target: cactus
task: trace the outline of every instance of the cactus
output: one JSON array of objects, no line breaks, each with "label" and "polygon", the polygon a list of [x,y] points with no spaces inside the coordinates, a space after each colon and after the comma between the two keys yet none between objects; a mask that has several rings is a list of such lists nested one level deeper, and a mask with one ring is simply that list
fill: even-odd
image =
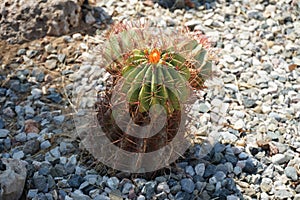
[{"label": "cactus", "polygon": [[[108,34],[106,43],[102,46],[101,53],[103,60],[102,64],[106,69],[114,78],[113,85],[115,92],[110,89],[105,93],[108,97],[106,102],[99,102],[98,119],[107,136],[114,144],[127,151],[134,152],[152,152],[168,144],[175,136],[179,128],[181,117],[185,111],[184,106],[189,101],[193,91],[203,89],[205,80],[211,77],[213,59],[210,45],[206,37],[201,34],[182,30],[175,30],[170,33],[162,33],[163,29],[153,29],[149,27],[139,26],[132,24],[128,25],[120,23],[114,26],[111,32]],[[125,129],[119,128],[114,116],[110,102],[111,100],[116,105],[119,103],[127,106],[119,108],[124,109],[124,113],[128,111],[134,122],[139,125],[145,125],[149,124],[149,116],[151,108],[155,105],[159,105],[164,109],[156,110],[158,116],[164,110],[167,115],[166,124],[163,129],[153,136],[146,138],[138,138],[131,135],[126,132],[126,126],[129,122],[124,122]],[[113,92],[118,94],[116,98],[112,97]]]},{"label": "cactus", "polygon": [[[190,85],[192,89],[201,89],[206,79],[210,77],[212,72],[212,60],[207,58],[208,50],[200,43],[195,39],[182,42],[178,48],[182,52],[177,52],[173,50],[175,48],[161,49],[156,48],[152,49],[134,49],[126,53],[109,65],[107,66],[107,70],[113,74],[117,74],[126,79],[123,88],[123,92],[128,91],[128,101],[130,105],[137,105],[139,113],[148,112],[151,106],[158,104],[162,105],[169,115],[175,111],[180,109],[180,104],[186,101],[189,95]],[[126,40],[128,37],[128,33],[124,32],[119,34],[119,39],[111,38],[108,43],[114,46],[116,41],[121,41],[126,44],[122,46],[130,46]],[[116,49],[110,56],[117,54],[121,54],[120,49]],[[173,88],[172,92],[167,88]],[[181,101],[179,103],[179,96]]]}]

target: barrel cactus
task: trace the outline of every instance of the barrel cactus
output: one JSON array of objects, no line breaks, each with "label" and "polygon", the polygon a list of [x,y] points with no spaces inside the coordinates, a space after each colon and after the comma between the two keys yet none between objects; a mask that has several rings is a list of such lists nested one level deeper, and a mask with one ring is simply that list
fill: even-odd
[{"label": "barrel cactus", "polygon": [[[128,31],[128,26],[121,30],[119,28],[117,34],[112,34],[108,40],[104,54],[107,60],[107,64],[106,69],[112,74],[122,77],[126,80],[123,86],[123,91],[127,93],[129,105],[138,105],[138,111],[143,113],[149,111],[150,107],[155,104],[162,105],[168,114],[172,114],[174,110],[178,110],[180,108],[179,104],[187,100],[190,89],[201,89],[206,79],[210,78],[212,71],[212,58],[210,54],[209,44],[206,38],[201,34],[194,34],[194,39],[186,38],[182,38],[179,44],[156,48],[146,46],[142,47],[134,48],[135,44],[129,44],[133,39],[137,40],[145,37],[146,31],[142,33],[140,29],[136,30],[132,26]],[[171,92],[169,88],[173,88]]]},{"label": "barrel cactus", "polygon": [[[102,130],[113,145],[118,147],[124,155],[117,158],[123,160],[119,169],[125,166],[130,158],[149,171],[163,167],[166,161],[171,162],[175,161],[179,154],[183,154],[186,148],[178,147],[184,144],[186,120],[188,104],[193,103],[192,97],[195,92],[204,88],[205,81],[211,77],[214,57],[208,39],[199,32],[191,32],[185,29],[172,29],[154,28],[145,25],[120,23],[113,26],[111,30],[106,34],[107,39],[98,51],[101,56],[101,64],[110,74],[112,78],[112,84],[103,92],[99,93],[99,100],[96,105],[97,118]],[[153,157],[146,157],[148,153],[159,151],[161,148],[166,150],[159,155],[169,155],[167,159],[162,156],[158,159]],[[157,166],[152,168],[142,162]],[[123,152],[132,152],[131,157]],[[170,145],[176,139],[177,143]],[[106,161],[113,158],[109,157]]]}]

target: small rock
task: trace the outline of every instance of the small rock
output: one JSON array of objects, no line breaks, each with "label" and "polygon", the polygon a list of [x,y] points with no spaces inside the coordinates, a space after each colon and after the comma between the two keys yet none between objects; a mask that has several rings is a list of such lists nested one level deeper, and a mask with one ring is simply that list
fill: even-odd
[{"label": "small rock", "polygon": [[27,136],[26,133],[22,132],[20,133],[15,136],[15,140],[18,142],[25,142],[27,140]]},{"label": "small rock", "polygon": [[291,198],[295,195],[294,194],[293,192],[288,190],[289,189],[278,189],[280,190],[275,190],[274,195],[276,200],[277,199],[286,199]]},{"label": "small rock", "polygon": [[9,130],[5,129],[0,129],[0,138],[6,138],[10,132]]},{"label": "small rock", "polygon": [[272,162],[276,164],[282,164],[286,162],[287,160],[286,156],[283,154],[279,154],[281,153],[277,154],[276,154],[272,156]]},{"label": "small rock", "polygon": [[182,190],[188,193],[192,193],[193,192],[195,188],[195,184],[194,183],[191,179],[187,178],[185,178],[180,181]]},{"label": "small rock", "polygon": [[75,40],[80,41],[82,39],[82,35],[80,33],[77,33],[73,34],[72,38]]},{"label": "small rock", "polygon": [[187,166],[185,169],[186,173],[187,173],[192,176],[194,176],[195,172],[192,166]]},{"label": "small rock", "polygon": [[118,188],[119,182],[120,182],[118,178],[114,177],[112,177],[108,179],[107,182],[108,188],[109,186],[112,190],[116,190]]},{"label": "small rock", "polygon": [[144,187],[143,187],[141,192],[143,193],[141,194],[145,194],[146,198],[149,199],[153,197],[155,193],[156,182],[154,181],[150,181],[146,183],[145,183]]},{"label": "small rock", "polygon": [[19,56],[27,54],[26,53],[26,49],[19,49],[17,52],[18,57]]},{"label": "small rock", "polygon": [[37,191],[43,192],[47,192],[48,188],[47,184],[47,180],[44,176],[40,175],[36,176],[33,177],[33,182],[36,188],[37,189],[39,190]]},{"label": "small rock", "polygon": [[157,188],[157,192],[163,192],[161,191],[168,193],[170,193],[170,189],[168,184],[166,183],[168,182],[162,182],[158,184]]},{"label": "small rock", "polygon": [[26,54],[28,58],[32,58],[36,56],[38,53],[38,51],[36,50],[28,50],[27,49]]},{"label": "small rock", "polygon": [[61,115],[53,117],[53,120],[55,124],[60,125],[64,122],[65,116],[64,115]]},{"label": "small rock", "polygon": [[36,153],[37,152],[38,152],[40,145],[38,140],[34,139],[35,140],[31,140],[27,142],[26,142],[23,148],[23,152],[26,154],[30,154],[32,155]]},{"label": "small rock", "polygon": [[68,181],[68,185],[69,183],[70,187],[78,189],[80,185],[84,182],[84,180],[80,175],[74,174],[76,175],[72,175],[70,179]]},{"label": "small rock", "polygon": [[56,68],[57,64],[57,60],[53,59],[49,59],[51,60],[47,60],[45,63],[45,67],[50,70],[52,70]]},{"label": "small rock", "polygon": [[64,63],[66,56],[65,54],[58,54],[57,58],[60,63]]},{"label": "small rock", "polygon": [[38,189],[30,189],[29,191],[28,189],[27,197],[28,199],[32,199],[36,197],[38,193]]},{"label": "small rock", "polygon": [[295,168],[291,166],[289,166],[284,169],[286,170],[284,170],[287,177],[292,179],[294,181],[298,180],[298,177],[297,172]]},{"label": "small rock", "polygon": [[95,17],[93,16],[91,12],[88,12],[85,16],[85,21],[87,24],[91,24],[90,25],[95,23],[96,21]]},{"label": "small rock", "polygon": [[124,184],[122,189],[122,193],[124,194],[128,194],[133,187],[134,189],[134,185],[128,182]]},{"label": "small rock", "polygon": [[59,150],[59,147],[56,147],[52,149],[51,148],[50,152],[52,156],[56,158],[60,158],[61,154]]},{"label": "small rock", "polygon": [[234,174],[238,175],[242,172],[242,168],[239,166],[235,166],[233,170]]},{"label": "small rock", "polygon": [[47,140],[43,141],[40,145],[40,147],[42,150],[45,149],[49,148],[51,145],[51,143]]},{"label": "small rock", "polygon": [[60,103],[62,100],[62,98],[60,94],[58,93],[52,93],[46,97],[56,103]]},{"label": "small rock", "polygon": [[145,196],[141,195],[140,194],[137,198],[137,200],[146,200]]},{"label": "small rock", "polygon": [[14,155],[12,157],[15,159],[20,159],[24,158],[25,155],[23,151],[18,151],[12,154]]},{"label": "small rock", "polygon": [[197,175],[202,176],[204,175],[205,169],[205,164],[204,163],[200,163],[195,166],[195,171]]},{"label": "small rock", "polygon": [[213,177],[215,177],[217,181],[221,181],[225,179],[226,175],[223,171],[217,171],[214,175]]},{"label": "small rock", "polygon": [[262,178],[262,180],[260,186],[261,190],[264,192],[268,192],[272,189],[273,185],[273,183],[271,179],[269,178]]},{"label": "small rock", "polygon": [[27,134],[27,140],[30,140],[35,139],[39,137],[39,134],[31,132]]}]

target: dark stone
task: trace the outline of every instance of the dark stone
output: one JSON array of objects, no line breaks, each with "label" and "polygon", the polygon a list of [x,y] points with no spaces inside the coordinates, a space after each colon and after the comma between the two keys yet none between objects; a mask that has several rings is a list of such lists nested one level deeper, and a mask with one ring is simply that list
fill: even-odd
[{"label": "dark stone", "polygon": [[216,143],[213,149],[214,152],[216,153],[220,153],[224,151],[226,147],[225,145],[220,143]]},{"label": "dark stone", "polygon": [[48,175],[47,178],[48,188],[51,189],[55,188],[56,184],[55,181],[51,175]]},{"label": "dark stone", "polygon": [[62,98],[60,94],[58,93],[51,93],[51,94],[47,96],[47,98],[56,103],[60,103],[62,100]]},{"label": "dark stone", "polygon": [[253,156],[256,156],[254,155],[258,154],[259,150],[258,148],[254,147],[250,147],[250,151]]},{"label": "dark stone", "polygon": [[236,191],[237,189],[235,182],[232,178],[227,178],[225,179],[226,181],[225,188],[226,188],[231,191]]},{"label": "dark stone", "polygon": [[193,177],[193,181],[196,182],[204,182],[205,180],[202,176],[198,175],[194,175]]},{"label": "dark stone", "polygon": [[27,141],[24,146],[23,148],[23,152],[26,154],[30,154],[32,155],[38,152],[40,147],[40,144],[38,140],[34,139],[33,140]]},{"label": "dark stone", "polygon": [[69,183],[70,187],[75,188],[79,188],[79,187],[84,181],[83,177],[80,176],[80,175],[74,174],[76,175],[72,175],[70,179],[68,181],[68,185]]},{"label": "dark stone", "polygon": [[256,101],[252,99],[246,98],[244,98],[244,104],[245,108],[253,108],[257,106]]},{"label": "dark stone", "polygon": [[246,161],[245,167],[243,169],[244,172],[248,173],[253,174],[257,172],[257,168],[253,162],[249,159]]},{"label": "dark stone", "polygon": [[205,170],[203,177],[206,178],[210,177],[211,176],[216,173],[216,166],[214,165],[208,165]]},{"label": "dark stone", "polygon": [[44,176],[38,175],[39,176],[34,176],[33,178],[33,182],[35,186],[36,189],[38,189],[38,191],[43,192],[47,192],[48,190],[47,180]]},{"label": "dark stone", "polygon": [[21,85],[20,86],[20,81],[18,80],[10,80],[9,83],[10,90],[11,89],[16,92],[20,91]]},{"label": "dark stone", "polygon": [[233,154],[226,154],[225,157],[227,161],[233,164],[234,167],[238,161],[238,158]]},{"label": "dark stone", "polygon": [[222,158],[224,157],[222,153],[215,153],[212,158],[212,162],[213,164],[217,164],[221,162]]},{"label": "dark stone", "polygon": [[50,171],[49,167],[45,166],[41,167],[38,171],[40,176],[41,175],[47,175],[51,172]]},{"label": "dark stone", "polygon": [[226,175],[228,173],[228,169],[227,166],[223,164],[219,164],[218,166],[217,164],[216,171],[221,171],[225,173]]},{"label": "dark stone", "polygon": [[54,177],[62,177],[65,173],[65,171],[64,166],[60,165],[61,164],[56,164],[54,168],[53,166],[50,170],[50,174]]}]

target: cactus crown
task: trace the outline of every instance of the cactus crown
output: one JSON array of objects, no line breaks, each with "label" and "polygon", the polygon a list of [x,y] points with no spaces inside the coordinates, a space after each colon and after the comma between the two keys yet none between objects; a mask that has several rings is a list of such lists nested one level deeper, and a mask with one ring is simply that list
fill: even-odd
[{"label": "cactus crown", "polygon": [[134,106],[136,112],[142,113],[148,112],[151,106],[157,104],[162,105],[170,116],[175,110],[180,110],[180,105],[188,99],[192,89],[198,90],[203,88],[205,80],[211,76],[213,59],[211,55],[210,45],[206,37],[201,34],[178,29],[168,32],[162,29],[145,26],[138,24],[127,24],[119,23],[113,28],[103,49],[102,53],[106,69],[118,79],[122,78],[124,82],[121,91],[127,94],[127,98],[129,105]]}]

